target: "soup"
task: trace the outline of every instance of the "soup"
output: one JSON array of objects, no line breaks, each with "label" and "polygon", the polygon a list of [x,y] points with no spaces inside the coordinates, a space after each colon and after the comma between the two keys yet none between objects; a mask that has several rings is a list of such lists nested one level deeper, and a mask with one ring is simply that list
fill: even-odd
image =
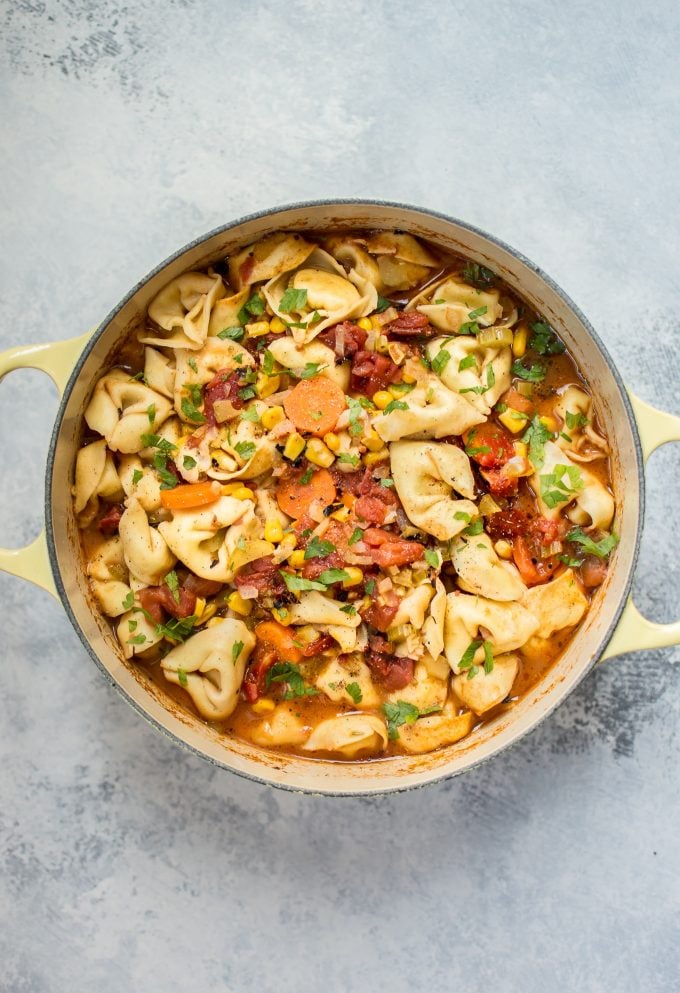
[{"label": "soup", "polygon": [[615,545],[607,440],[586,384],[555,331],[489,270],[399,231],[271,235],[208,268],[177,276],[150,303],[147,315],[97,382],[85,413],[73,491],[87,574],[97,602],[114,627],[123,655],[190,710],[223,731],[262,747],[339,760],[368,760],[430,751],[454,744],[513,704],[544,676],[583,619]]}]

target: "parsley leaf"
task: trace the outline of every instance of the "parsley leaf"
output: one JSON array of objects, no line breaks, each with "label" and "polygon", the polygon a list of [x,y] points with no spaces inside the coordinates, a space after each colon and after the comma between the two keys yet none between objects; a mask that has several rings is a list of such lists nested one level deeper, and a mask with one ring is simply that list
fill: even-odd
[{"label": "parsley leaf", "polygon": [[[558,465],[554,466],[554,472],[540,476],[541,497],[548,509],[553,509],[561,504],[566,502],[570,499],[570,495],[582,489],[584,484],[580,470],[574,466]],[[568,482],[563,479],[566,474]]]},{"label": "parsley leaf", "polygon": [[298,592],[312,590],[326,592],[326,587],[324,583],[306,579],[280,570],[280,574],[284,580],[288,590],[292,592]]},{"label": "parsley leaf", "polygon": [[138,469],[134,469],[132,476],[132,483],[136,486],[143,477],[143,472]]},{"label": "parsley leaf", "polygon": [[356,615],[357,611],[355,607],[351,604],[345,604],[339,609],[350,616]]},{"label": "parsley leaf", "polygon": [[[431,366],[433,370],[437,375],[441,375],[451,359],[451,353],[443,347],[434,357],[431,361]],[[474,364],[474,358],[472,358],[472,364]]]},{"label": "parsley leaf", "polygon": [[518,359],[513,362],[512,367],[512,374],[517,377],[526,381],[537,383],[542,382],[546,374],[546,367],[538,363],[531,365],[529,369]]},{"label": "parsley leaf", "polygon": [[426,549],[424,555],[425,561],[433,568],[439,568],[441,563],[439,554],[436,550],[430,549]]},{"label": "parsley leaf", "polygon": [[183,456],[183,468],[187,470],[193,469],[197,466],[197,462],[193,457],[189,456]]},{"label": "parsley leaf", "polygon": [[544,322],[536,322],[531,327],[533,333],[529,341],[529,347],[542,355],[562,354],[565,350],[565,346],[557,337],[549,325]]},{"label": "parsley leaf", "polygon": [[567,410],[565,419],[567,428],[569,430],[578,429],[586,426],[589,424],[589,420],[582,412],[573,413]]},{"label": "parsley leaf", "polygon": [[175,601],[178,605],[180,603],[179,582],[176,572],[172,570],[164,577],[164,581],[170,590]]},{"label": "parsley leaf", "polygon": [[320,369],[326,368],[325,364],[321,363],[307,362],[303,368],[294,369],[290,370],[295,377],[299,379],[309,379],[314,377],[318,373]]},{"label": "parsley leaf", "polygon": [[494,660],[492,652],[492,648],[490,642],[484,640],[483,645],[485,659],[484,666],[485,673],[488,674],[492,672],[494,667]]},{"label": "parsley leaf", "polygon": [[156,416],[156,406],[154,402],[148,406],[146,411],[150,426],[153,426]]},{"label": "parsley leaf", "polygon": [[364,589],[366,594],[371,595],[374,593],[376,582],[375,584],[375,579],[371,578],[365,585]]},{"label": "parsley leaf", "polygon": [[359,456],[355,454],[340,452],[336,458],[339,463],[351,464],[354,467],[358,465],[359,461]]},{"label": "parsley leaf", "polygon": [[223,340],[227,339],[237,341],[237,342],[242,340],[245,334],[245,329],[241,326],[231,326],[233,327],[226,328],[217,333],[217,337]]},{"label": "parsley leaf", "polygon": [[383,412],[386,415],[393,411],[398,410],[408,410],[409,408],[408,404],[404,401],[394,399],[390,401],[384,409]]},{"label": "parsley leaf", "polygon": [[363,430],[361,421],[362,417],[362,406],[358,400],[349,396],[345,396],[349,407],[349,434],[354,437],[361,435]]},{"label": "parsley leaf", "polygon": [[234,444],[234,449],[243,460],[247,462],[252,458],[256,451],[257,446],[254,442],[242,441]]},{"label": "parsley leaf", "polygon": [[179,685],[185,688],[188,684],[188,680],[186,671],[181,668],[177,668],[177,674]]},{"label": "parsley leaf", "polygon": [[385,298],[378,294],[377,303],[375,310],[376,313],[380,313],[384,312],[387,308],[391,306],[392,304],[390,300]]},{"label": "parsley leaf", "polygon": [[181,411],[187,420],[196,423],[206,423],[206,418],[202,412],[198,410],[197,405],[188,397],[183,397],[181,401]]},{"label": "parsley leaf", "polygon": [[459,363],[458,370],[460,372],[472,367],[476,367],[476,358],[474,355],[470,354],[461,359]]},{"label": "parsley leaf", "polygon": [[273,683],[286,683],[289,689],[284,692],[284,700],[289,700],[301,697],[317,695],[319,691],[312,687],[305,686],[303,677],[298,666],[289,662],[277,662],[267,672],[265,680],[267,689]]},{"label": "parsley leaf", "polygon": [[615,533],[607,534],[601,540],[596,541],[585,533],[581,528],[575,528],[567,534],[566,539],[568,541],[574,542],[582,546],[584,551],[599,558],[606,558],[611,553],[618,543],[619,539]]},{"label": "parsley leaf", "polygon": [[139,634],[135,635],[128,639],[128,644],[137,645],[143,644],[147,640],[145,634]]},{"label": "parsley leaf", "polygon": [[192,370],[194,373],[198,373],[198,367],[195,359],[192,355],[187,361],[189,366]]},{"label": "parsley leaf", "polygon": [[247,421],[255,423],[259,423],[260,419],[258,412],[255,406],[251,406],[241,411],[239,419],[245,421]]},{"label": "parsley leaf", "polygon": [[315,535],[309,543],[304,554],[304,559],[307,560],[315,558],[322,558],[328,556],[336,550],[336,546],[329,541],[322,539]]},{"label": "parsley leaf", "polygon": [[354,530],[348,541],[348,545],[350,546],[363,539],[363,530],[357,527]]},{"label": "parsley leaf", "polygon": [[275,361],[276,361],[273,354],[269,349],[265,348],[263,355],[262,372],[269,377],[275,375],[274,371]]},{"label": "parsley leaf", "polygon": [[483,642],[480,640],[473,640],[469,645],[459,660],[458,667],[461,671],[469,670],[473,665],[475,656],[478,649],[482,646]]},{"label": "parsley leaf", "polygon": [[540,469],[543,467],[545,458],[545,443],[554,438],[554,434],[542,423],[538,415],[534,415],[530,423],[522,437],[522,442],[529,444],[529,460],[536,469]]},{"label": "parsley leaf", "polygon": [[157,633],[175,640],[180,641],[186,640],[193,631],[197,618],[196,616],[192,615],[188,617],[179,619],[172,619],[166,624],[155,624]]},{"label": "parsley leaf", "polygon": [[486,287],[491,286],[495,283],[496,277],[495,273],[486,267],[478,263],[467,261],[464,266],[462,274],[465,281],[478,287]]},{"label": "parsley leaf", "polygon": [[481,517],[475,520],[465,528],[462,532],[463,535],[470,536],[475,536],[479,534],[483,531],[483,521]]},{"label": "parsley leaf", "polygon": [[265,310],[265,302],[262,296],[258,292],[254,292],[244,305],[243,309],[250,315],[257,317],[261,316]]},{"label": "parsley leaf", "polygon": [[405,701],[397,701],[396,703],[390,702],[385,702],[382,706],[383,711],[387,720],[388,736],[390,740],[395,740],[399,738],[398,727],[407,724],[414,724],[418,718],[420,713],[418,707]]},{"label": "parsley leaf", "polygon": [[343,582],[349,579],[350,577],[349,573],[344,569],[332,568],[321,573],[319,577],[320,582],[325,585],[331,585],[337,582]]},{"label": "parsley leaf", "polygon": [[486,305],[485,305],[473,310],[468,312],[468,319],[471,321],[477,318],[486,314],[488,309]]},{"label": "parsley leaf", "polygon": [[233,665],[235,666],[237,662],[241,652],[243,650],[244,644],[242,641],[237,641],[232,645],[231,656]]},{"label": "parsley leaf", "polygon": [[307,302],[307,289],[297,289],[290,287],[285,290],[279,304],[279,310],[283,313],[290,313],[294,311],[300,312],[305,306]]},{"label": "parsley leaf", "polygon": [[362,691],[360,685],[356,682],[346,684],[345,690],[356,706],[362,701],[363,697]]},{"label": "parsley leaf", "polygon": [[312,480],[314,473],[313,465],[309,465],[303,474],[300,478],[300,484],[305,486],[310,484]]},{"label": "parsley leaf", "polygon": [[125,611],[128,611],[134,608],[134,594],[131,590],[126,596],[122,602],[122,606]]}]

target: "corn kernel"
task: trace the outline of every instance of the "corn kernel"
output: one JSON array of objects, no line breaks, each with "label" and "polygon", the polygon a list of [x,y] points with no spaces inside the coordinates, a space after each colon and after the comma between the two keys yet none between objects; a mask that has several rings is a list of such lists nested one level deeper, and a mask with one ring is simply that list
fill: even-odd
[{"label": "corn kernel", "polygon": [[364,317],[357,321],[358,326],[363,330],[368,332],[373,329],[373,325],[370,318]]},{"label": "corn kernel", "polygon": [[361,569],[354,566],[346,566],[344,570],[349,576],[342,583],[343,588],[346,589],[350,588],[359,584],[363,581],[363,573]]},{"label": "corn kernel", "polygon": [[311,438],[307,444],[305,453],[308,461],[315,465],[322,467],[327,468],[334,462],[335,456],[324,443],[320,438]]},{"label": "corn kernel", "polygon": [[263,427],[267,430],[271,430],[284,419],[285,415],[283,407],[276,405],[267,408],[261,415],[261,422]]},{"label": "corn kernel", "polygon": [[373,402],[379,410],[384,410],[393,399],[393,396],[386,390],[376,391],[373,397]]},{"label": "corn kernel", "polygon": [[218,609],[218,604],[214,601],[207,605],[203,611],[200,617],[196,622],[198,626],[205,624],[207,628],[207,622],[214,617]]},{"label": "corn kernel", "polygon": [[270,322],[265,320],[263,321],[259,321],[246,325],[246,331],[249,338],[260,337],[269,333],[270,327]]},{"label": "corn kernel", "polygon": [[234,490],[229,496],[233,496],[234,500],[250,500],[255,501],[255,495],[252,490],[242,484]]},{"label": "corn kernel", "polygon": [[525,323],[520,324],[513,337],[512,350],[514,357],[519,358],[523,357],[526,351],[528,334],[528,329]]},{"label": "corn kernel", "polygon": [[540,423],[544,425],[550,432],[554,433],[558,431],[558,424],[555,418],[550,415],[544,415],[539,418]]},{"label": "corn kernel", "polygon": [[373,465],[383,461],[389,457],[389,452],[387,446],[379,451],[366,453],[363,457],[362,462],[367,466]]},{"label": "corn kernel", "polygon": [[528,419],[527,415],[514,409],[509,407],[506,411],[499,415],[500,422],[509,430],[514,433],[517,433],[524,430],[527,424]]},{"label": "corn kernel", "polygon": [[338,435],[333,432],[329,432],[324,435],[323,440],[325,444],[333,453],[337,453],[340,451],[341,441]]},{"label": "corn kernel", "polygon": [[278,552],[285,556],[289,556],[294,551],[297,544],[297,537],[293,532],[285,535],[281,542],[279,543]]},{"label": "corn kernel", "polygon": [[285,457],[292,461],[294,461],[301,455],[305,448],[305,439],[297,432],[293,432],[288,438],[285,444],[283,453]]},{"label": "corn kernel", "polygon": [[227,606],[234,612],[246,617],[250,615],[253,605],[252,601],[244,599],[238,591],[234,591],[227,597]]},{"label": "corn kernel", "polygon": [[211,628],[216,626],[224,622],[227,619],[223,617],[213,617],[205,623],[206,628]]},{"label": "corn kernel", "polygon": [[382,334],[378,334],[376,337],[375,348],[376,352],[387,354],[389,350],[390,342],[386,335]]},{"label": "corn kernel", "polygon": [[402,376],[403,382],[410,385],[416,383],[416,377],[415,377],[409,373],[404,372]]},{"label": "corn kernel", "polygon": [[395,364],[401,365],[407,356],[408,353],[404,346],[398,342],[390,341],[387,350],[390,357]]},{"label": "corn kernel", "polygon": [[283,530],[281,522],[275,518],[271,518],[266,520],[264,528],[264,539],[267,541],[278,544],[283,538]]},{"label": "corn kernel", "polygon": [[303,549],[298,549],[291,553],[288,559],[288,563],[295,569],[302,568],[304,564],[305,560],[305,553]]},{"label": "corn kernel", "polygon": [[380,451],[384,445],[383,441],[374,430],[369,430],[371,431],[362,437],[362,442],[369,451]]},{"label": "corn kernel", "polygon": [[269,397],[278,391],[281,383],[281,379],[279,375],[268,376],[264,373],[259,373],[256,380],[255,389],[256,394],[261,398]]},{"label": "corn kernel", "polygon": [[512,559],[512,545],[508,541],[501,539],[494,544],[494,549],[499,557],[503,559]]},{"label": "corn kernel", "polygon": [[275,315],[269,323],[270,331],[277,334],[281,333],[286,331],[287,327],[283,320]]},{"label": "corn kernel", "polygon": [[200,596],[196,598],[195,606],[193,612],[197,619],[199,619],[202,617],[206,607],[206,600]]},{"label": "corn kernel", "polygon": [[342,522],[344,522],[348,520],[350,516],[350,509],[347,507],[342,507],[342,508],[334,512],[330,515],[332,519]]},{"label": "corn kernel", "polygon": [[271,713],[275,708],[275,702],[268,698],[261,698],[251,704],[251,709],[256,713],[260,715]]},{"label": "corn kernel", "polygon": [[277,621],[284,626],[290,626],[292,619],[290,611],[284,607],[280,608],[272,608],[272,614]]},{"label": "corn kernel", "polygon": [[380,320],[377,316],[370,317],[371,329],[379,331],[382,326]]},{"label": "corn kernel", "polygon": [[513,442],[515,456],[526,458],[528,454],[528,445],[520,441]]}]

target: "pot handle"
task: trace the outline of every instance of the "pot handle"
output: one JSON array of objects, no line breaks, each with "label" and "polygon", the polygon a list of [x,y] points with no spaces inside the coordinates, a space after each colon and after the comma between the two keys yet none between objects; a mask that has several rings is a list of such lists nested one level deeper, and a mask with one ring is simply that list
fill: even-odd
[{"label": "pot handle", "polygon": [[[643,617],[629,596],[616,629],[601,658],[601,662],[617,655],[635,651],[665,647],[680,644],[680,621],[666,624],[658,624]],[[660,411],[640,399],[628,391],[638,427],[644,462],[660,445],[674,441],[680,441],[680,417]]]},{"label": "pot handle", "polygon": [[[59,342],[15,347],[0,353],[0,381],[8,372],[22,368],[36,368],[48,374],[54,382],[61,397],[76,361],[93,332],[91,331],[84,335]],[[12,549],[0,548],[0,570],[31,581],[58,599],[50,564],[44,528],[36,539],[25,547]]]}]

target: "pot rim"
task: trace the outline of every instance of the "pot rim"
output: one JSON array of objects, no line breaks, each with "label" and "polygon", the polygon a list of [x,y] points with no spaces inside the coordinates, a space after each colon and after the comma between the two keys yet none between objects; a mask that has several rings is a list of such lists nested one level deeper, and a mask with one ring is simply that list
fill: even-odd
[{"label": "pot rim", "polygon": [[[248,780],[290,792],[340,797],[379,796],[423,788],[472,770],[527,737],[566,700],[598,662],[616,629],[629,596],[637,563],[644,520],[645,498],[644,464],[638,428],[626,387],[615,363],[589,320],[566,292],[539,266],[522,253],[501,239],[474,225],[442,212],[402,202],[369,198],[332,198],[285,203],[244,215],[224,225],[220,225],[197,237],[168,256],[151,270],[115,305],[96,329],[78,357],[61,397],[50,440],[46,464],[45,491],[45,519],[48,556],[58,595],[69,619],[86,651],[107,680],[145,721],[174,743],[211,764]],[[443,220],[478,235],[509,253],[530,269],[556,293],[579,320],[600,352],[614,379],[627,416],[634,443],[638,481],[639,512],[632,554],[624,586],[610,623],[602,636],[589,664],[584,667],[566,693],[555,698],[527,729],[510,741],[501,743],[459,771],[441,771],[425,782],[398,784],[368,790],[312,789],[274,781],[240,769],[207,754],[161,724],[139,703],[128,694],[106,668],[80,626],[72,608],[61,577],[52,522],[53,474],[56,445],[71,392],[90,353],[115,316],[149,281],[168,265],[215,236],[229,231],[245,223],[273,215],[283,211],[344,205],[373,206],[392,208]]]}]

